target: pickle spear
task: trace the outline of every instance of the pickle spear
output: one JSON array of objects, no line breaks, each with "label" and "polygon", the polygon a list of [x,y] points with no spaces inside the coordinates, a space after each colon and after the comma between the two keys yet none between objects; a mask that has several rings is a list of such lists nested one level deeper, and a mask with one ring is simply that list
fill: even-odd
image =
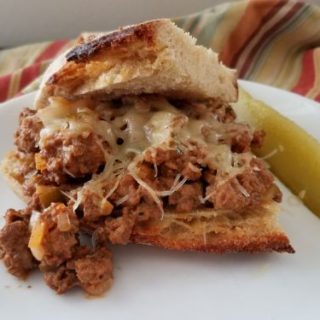
[{"label": "pickle spear", "polygon": [[308,208],[320,217],[320,143],[301,128],[293,122],[262,102],[254,99],[242,89],[240,91],[239,101],[233,105],[239,120],[249,123],[254,129],[261,129],[265,131],[266,135],[262,149],[253,150],[256,155],[265,159],[269,164],[274,173],[291,191],[301,199]]}]

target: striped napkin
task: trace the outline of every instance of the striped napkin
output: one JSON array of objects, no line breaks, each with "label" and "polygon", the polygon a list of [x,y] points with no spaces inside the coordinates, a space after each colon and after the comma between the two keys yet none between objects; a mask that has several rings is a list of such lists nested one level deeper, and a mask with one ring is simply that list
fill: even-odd
[{"label": "striped napkin", "polygon": [[[197,38],[199,43],[219,52],[221,60],[228,66],[237,69],[240,78],[268,84],[295,92],[320,102],[320,7],[296,1],[280,0],[250,0],[222,4],[191,15],[173,19],[177,24]],[[38,88],[42,74],[50,62],[60,53],[75,44],[73,40],[60,40],[35,44],[0,51],[0,103],[20,94],[29,92]]]}]

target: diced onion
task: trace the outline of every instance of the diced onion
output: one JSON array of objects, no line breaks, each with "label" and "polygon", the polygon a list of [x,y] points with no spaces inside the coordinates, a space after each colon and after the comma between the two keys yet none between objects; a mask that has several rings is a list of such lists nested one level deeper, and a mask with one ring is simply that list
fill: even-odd
[{"label": "diced onion", "polygon": [[177,191],[187,182],[188,178],[186,177],[185,177],[178,183],[174,183],[170,190],[164,191],[158,191],[155,193],[159,196],[164,197],[172,195],[173,193]]},{"label": "diced onion", "polygon": [[123,176],[118,176],[116,181],[115,183],[108,193],[105,198],[107,199],[110,198],[110,197],[115,191],[118,187],[121,179],[122,177]]},{"label": "diced onion", "polygon": [[37,221],[32,228],[31,235],[29,241],[28,246],[32,254],[38,261],[42,260],[44,254],[44,250],[42,246],[42,242],[44,235],[44,223],[43,223],[38,220]]},{"label": "diced onion", "polygon": [[67,232],[71,230],[72,228],[72,226],[69,217],[68,213],[64,212],[61,212],[57,217],[57,228],[62,232]]}]

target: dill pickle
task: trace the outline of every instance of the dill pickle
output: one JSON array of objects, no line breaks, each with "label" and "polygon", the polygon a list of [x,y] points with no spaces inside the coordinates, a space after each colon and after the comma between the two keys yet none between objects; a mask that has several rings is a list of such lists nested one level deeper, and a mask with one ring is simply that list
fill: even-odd
[{"label": "dill pickle", "polygon": [[262,102],[254,99],[242,89],[240,91],[239,101],[233,105],[240,121],[244,121],[250,124],[253,128],[265,130],[266,136],[262,148],[252,151],[258,156],[263,158],[269,163],[271,171],[296,195],[299,196],[307,207],[320,217],[320,143],[305,131],[293,122]]}]

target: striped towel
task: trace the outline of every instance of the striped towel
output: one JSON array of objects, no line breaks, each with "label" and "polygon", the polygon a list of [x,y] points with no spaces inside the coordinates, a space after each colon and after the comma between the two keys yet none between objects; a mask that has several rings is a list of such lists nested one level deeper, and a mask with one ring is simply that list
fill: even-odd
[{"label": "striped towel", "polygon": [[[268,84],[295,92],[320,102],[320,7],[296,1],[280,0],[251,0],[227,3],[187,16],[173,19],[177,24],[197,38],[199,43],[219,52],[221,60],[228,66],[237,69],[240,78]],[[75,41],[67,40],[58,40],[0,51],[0,103],[19,94],[29,92],[38,88],[42,74],[50,62],[61,52],[72,46]]]}]

